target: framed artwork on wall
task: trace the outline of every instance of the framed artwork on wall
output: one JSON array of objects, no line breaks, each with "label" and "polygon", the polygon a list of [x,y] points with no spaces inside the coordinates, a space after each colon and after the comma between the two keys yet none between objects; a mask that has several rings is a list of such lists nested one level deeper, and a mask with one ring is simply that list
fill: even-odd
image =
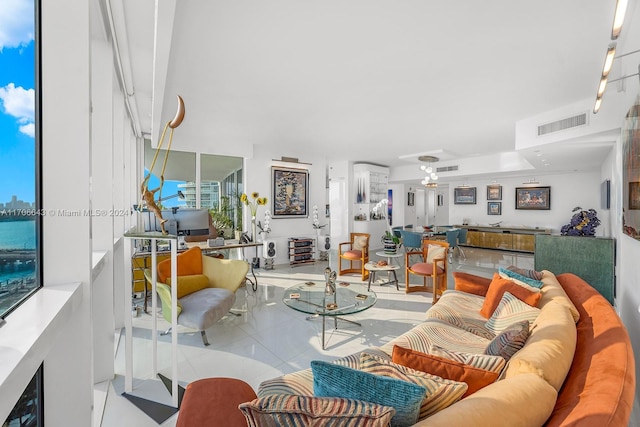
[{"label": "framed artwork on wall", "polygon": [[413,192],[408,192],[407,195],[407,206],[414,206],[415,202],[415,193]]},{"label": "framed artwork on wall", "polygon": [[308,170],[304,169],[295,169],[276,166],[272,166],[272,208],[273,218],[291,218],[308,217],[308,196],[309,174]]},{"label": "framed artwork on wall", "polygon": [[500,185],[488,185],[487,188],[487,200],[502,200],[502,186]]},{"label": "framed artwork on wall", "polygon": [[640,182],[629,182],[629,210],[640,210]]},{"label": "framed artwork on wall", "polygon": [[640,92],[636,97],[634,103],[627,112],[624,118],[624,124],[622,130],[622,158],[623,162],[622,179],[622,223],[623,233],[637,240],[640,240],[640,216],[636,210],[640,210],[640,97]]},{"label": "framed artwork on wall", "polygon": [[550,210],[550,187],[517,187],[515,196],[516,202],[516,209],[523,210]]},{"label": "framed artwork on wall", "polygon": [[501,202],[488,202],[487,205],[487,214],[490,215],[501,215]]},{"label": "framed artwork on wall", "polygon": [[476,204],[476,187],[459,187],[454,189],[454,204]]}]

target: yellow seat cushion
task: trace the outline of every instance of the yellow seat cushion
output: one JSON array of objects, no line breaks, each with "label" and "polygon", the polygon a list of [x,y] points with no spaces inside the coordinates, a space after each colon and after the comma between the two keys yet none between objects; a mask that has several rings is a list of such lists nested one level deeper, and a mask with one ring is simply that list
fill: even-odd
[{"label": "yellow seat cushion", "polygon": [[[177,276],[184,276],[202,274],[203,270],[202,261],[202,253],[200,248],[196,246],[176,256],[177,268]],[[171,259],[167,259],[158,263],[157,268],[158,280],[163,283],[167,283],[167,279],[171,276]]]},{"label": "yellow seat cushion", "polygon": [[[202,274],[196,274],[192,275],[178,276],[177,279],[178,284],[177,291],[177,295],[178,299],[182,298],[182,297],[198,291],[203,289],[209,287],[209,278]],[[171,287],[171,278],[168,278],[166,283]]]}]

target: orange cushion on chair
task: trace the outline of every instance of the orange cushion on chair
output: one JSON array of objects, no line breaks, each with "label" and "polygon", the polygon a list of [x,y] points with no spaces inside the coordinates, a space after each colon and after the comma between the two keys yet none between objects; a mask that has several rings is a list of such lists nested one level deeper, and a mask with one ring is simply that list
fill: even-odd
[{"label": "orange cushion on chair", "polygon": [[[177,276],[195,275],[202,274],[203,270],[202,263],[202,253],[200,247],[195,246],[177,256]],[[163,283],[166,283],[167,278],[171,276],[171,261],[169,258],[158,263],[157,268],[158,280]]]},{"label": "orange cushion on chair", "polygon": [[[433,271],[433,264],[431,263],[416,263],[411,266],[410,269],[412,272],[423,275],[432,275]],[[445,271],[440,267],[437,267],[437,273],[441,273]]]},{"label": "orange cushion on chair", "polygon": [[358,250],[349,250],[351,251],[347,251],[342,254],[342,257],[346,259],[359,260],[362,258],[362,251]]}]

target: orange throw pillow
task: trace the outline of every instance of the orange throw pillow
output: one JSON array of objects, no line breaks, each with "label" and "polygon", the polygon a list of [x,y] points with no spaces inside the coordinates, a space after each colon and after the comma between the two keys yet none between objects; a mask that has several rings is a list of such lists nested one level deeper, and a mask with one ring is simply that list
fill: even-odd
[{"label": "orange throw pillow", "polygon": [[500,277],[498,273],[495,273],[487,291],[483,305],[480,311],[481,315],[486,318],[489,319],[499,304],[502,297],[505,292],[509,292],[514,296],[532,307],[537,307],[539,301],[541,297],[541,292],[534,292],[521,286],[510,280]]},{"label": "orange throw pillow", "polygon": [[467,392],[461,397],[463,398],[496,381],[499,375],[497,372],[489,371],[455,361],[405,348],[395,345],[393,349],[392,358],[393,362],[413,369],[435,375],[445,379],[467,383],[468,387]]},{"label": "orange throw pillow", "polygon": [[[177,256],[177,276],[197,275],[203,273],[202,260],[202,255],[200,247],[195,246],[182,253]],[[171,261],[169,258],[158,263],[157,268],[158,281],[166,284],[168,279],[171,275]]]},{"label": "orange throw pillow", "polygon": [[491,279],[474,275],[472,274],[461,272],[453,272],[453,276],[455,280],[455,289],[464,292],[480,296],[485,296],[487,292],[489,284],[491,283]]}]

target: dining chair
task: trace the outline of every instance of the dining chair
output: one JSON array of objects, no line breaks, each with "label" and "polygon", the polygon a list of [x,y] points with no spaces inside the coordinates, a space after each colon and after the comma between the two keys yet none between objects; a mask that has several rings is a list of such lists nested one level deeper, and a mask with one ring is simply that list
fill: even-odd
[{"label": "dining chair", "polygon": [[447,229],[445,232],[446,236],[446,240],[450,247],[449,256],[449,263],[451,263],[453,258],[454,252],[458,244],[459,229]]},{"label": "dining chair", "polygon": [[422,246],[423,237],[422,233],[405,230],[399,230],[401,235],[401,243],[405,250],[405,254],[410,251],[419,251]]},{"label": "dining chair", "polygon": [[457,247],[459,252],[463,257],[466,260],[466,256],[463,251],[461,245],[462,245],[466,244],[467,240],[467,231],[469,231],[465,228],[461,228],[459,229],[458,238],[458,243]]},{"label": "dining chair", "polygon": [[[427,292],[431,291],[433,294],[433,303],[435,304],[447,288],[447,257],[449,249],[449,243],[442,241],[424,239],[420,250],[416,251],[410,251],[405,254],[405,293],[422,291]],[[415,275],[422,278],[423,284],[418,286],[410,286],[411,275]],[[411,264],[410,255],[420,255],[420,261]],[[430,286],[427,285],[427,279],[430,279]]]},{"label": "dining chair", "polygon": [[[363,281],[367,279],[369,275],[369,271],[365,269],[365,265],[369,260],[369,244],[370,234],[366,233],[350,233],[350,241],[346,242],[340,243],[338,247],[339,259],[339,268],[338,274],[340,275],[352,273],[360,274]],[[343,260],[349,262],[348,267],[343,268]]]}]

